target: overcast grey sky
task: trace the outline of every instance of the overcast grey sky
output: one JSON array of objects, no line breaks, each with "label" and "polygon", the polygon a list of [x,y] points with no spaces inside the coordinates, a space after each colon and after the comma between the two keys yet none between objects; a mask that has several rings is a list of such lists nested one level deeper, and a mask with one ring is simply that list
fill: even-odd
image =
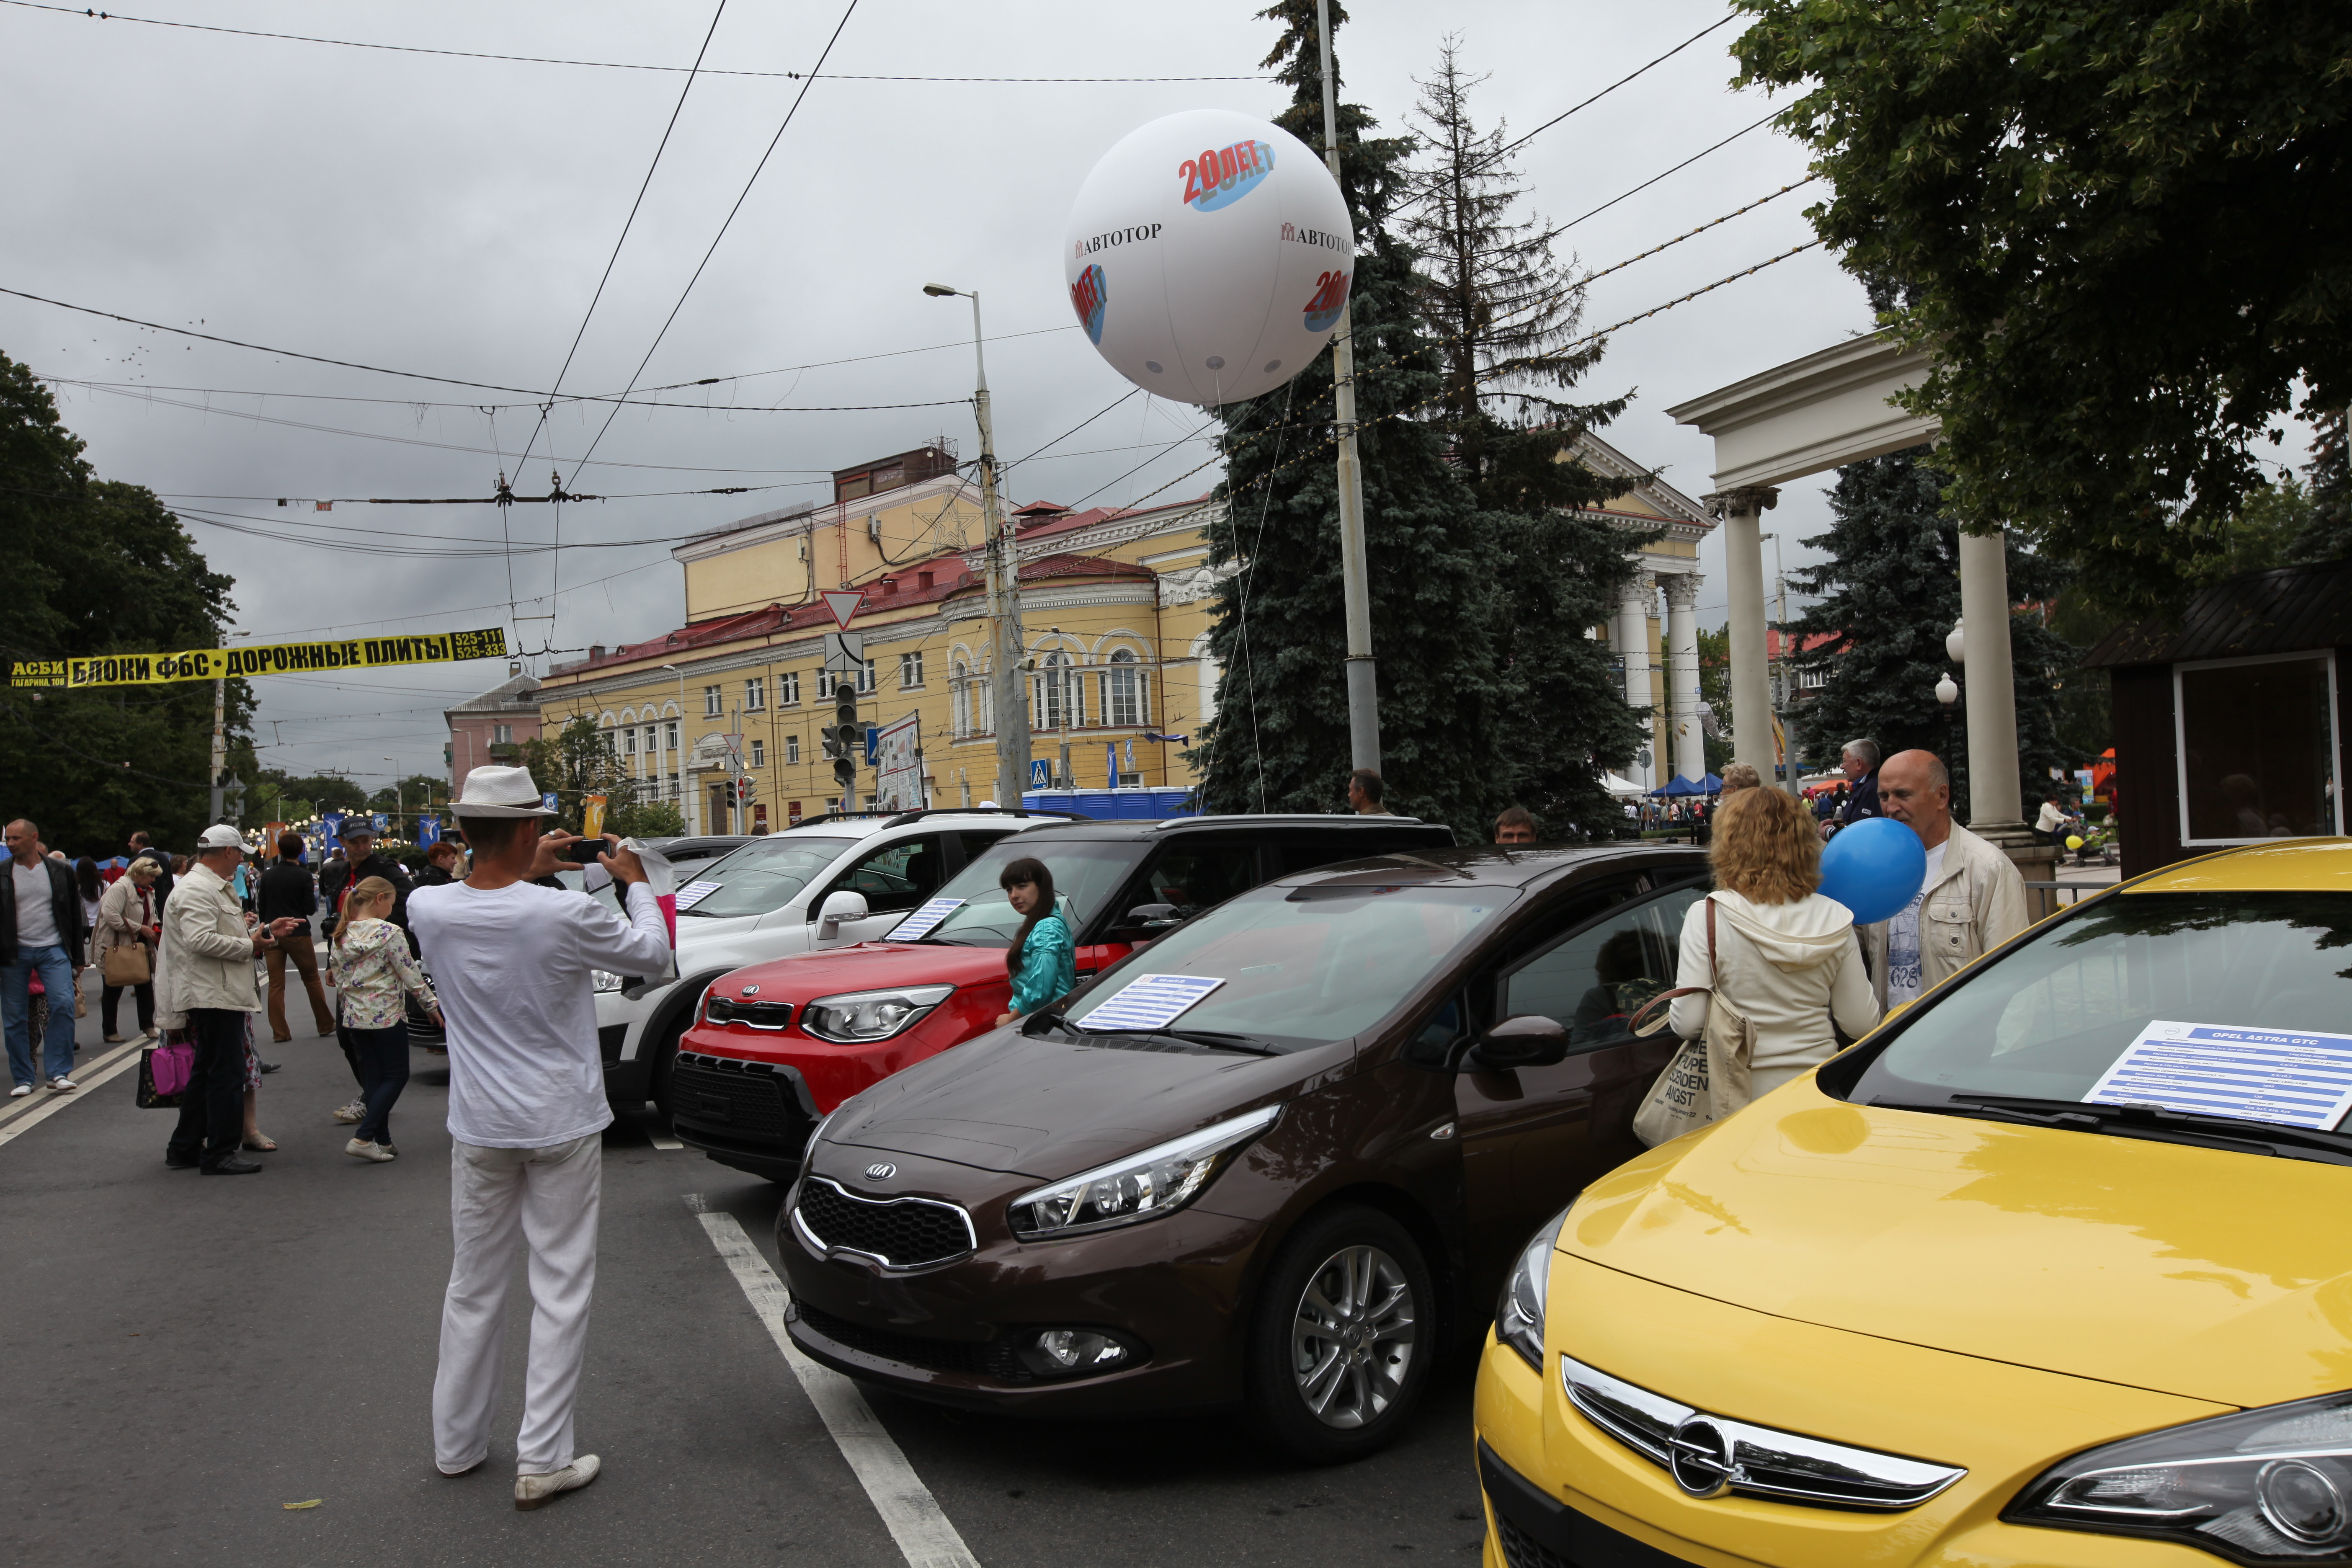
[{"label": "overcast grey sky", "polygon": [[[657,396],[698,405],[624,410],[576,488],[615,498],[562,508],[561,560],[543,552],[511,557],[514,597],[525,616],[554,611],[559,650],[640,637],[682,618],[680,577],[664,542],[748,513],[826,495],[824,473],[946,434],[974,452],[968,306],[919,287],[929,279],[983,291],[1000,451],[1024,454],[1104,406],[1127,386],[1068,322],[1058,242],[1071,195],[1098,154],[1137,124],[1185,107],[1273,114],[1285,93],[1255,70],[1275,36],[1247,0],[1201,0],[1181,8],[857,0],[826,71],[879,76],[1237,77],[1246,79],[1113,84],[818,80],[662,342],[645,384],[731,378]],[[524,388],[555,378],[686,78],[665,72],[448,58],[206,33],[0,4],[0,286],[318,356]],[[60,384],[68,422],[103,476],[152,487],[180,510],[216,567],[235,574],[239,625],[261,641],[372,623],[421,629],[508,624],[499,509],[488,506],[277,508],[275,498],[488,495],[503,463],[518,490],[545,494],[554,459],[569,479],[607,410],[560,406],[543,431],[520,396],[305,363],[146,331],[0,295],[0,347]],[[802,84],[707,73],[807,70],[845,1],[734,0],[723,16],[563,390],[618,392],[629,380]],[[1393,131],[1445,35],[1458,35],[1466,67],[1492,75],[1474,101],[1483,122],[1531,129],[1725,15],[1718,0],[1360,2],[1339,38],[1346,91]],[[1620,333],[1585,391],[1632,391],[1629,413],[1604,434],[1694,496],[1707,489],[1708,442],[1664,417],[1664,407],[1843,338],[1868,325],[1861,290],[1819,249]],[[685,67],[709,29],[714,5],[508,0],[315,5],[285,0],[147,0],[131,16],[415,47]],[[1517,155],[1532,207],[1557,223],[1584,213],[1759,119],[1772,106],[1731,89],[1727,27],[1538,137]],[[488,664],[258,681],[264,761],[296,771],[344,770],[373,785],[399,771],[439,773],[445,704],[496,684],[504,668]],[[1760,129],[1574,227],[1559,242],[1589,268],[1604,268],[1802,177],[1797,145]],[[1200,414],[1138,398],[1010,477],[1013,502],[1122,503],[1154,489],[1206,458]],[[1612,323],[1811,238],[1798,192],[1592,285],[1585,321]],[[1797,539],[1826,523],[1817,484],[1791,488],[1768,524]],[[558,521],[547,506],[516,506],[508,520],[514,543],[544,546]],[[1704,624],[1724,619],[1720,551],[1709,548]],[[769,410],[942,401],[942,406],[845,413]],[[511,623],[520,647],[549,640],[551,622]],[[660,495],[731,484],[770,487],[744,496]],[[1165,493],[1206,489],[1213,469]]]}]

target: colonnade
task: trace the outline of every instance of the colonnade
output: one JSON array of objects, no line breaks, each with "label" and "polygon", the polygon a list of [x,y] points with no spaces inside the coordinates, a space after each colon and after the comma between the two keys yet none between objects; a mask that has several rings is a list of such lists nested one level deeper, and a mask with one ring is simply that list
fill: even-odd
[{"label": "colonnade", "polygon": [[[1624,696],[1631,708],[1659,708],[1666,720],[1672,771],[1666,769],[1667,757],[1658,753],[1654,731],[1651,764],[1633,768],[1636,782],[1654,788],[1675,774],[1696,782],[1706,774],[1697,642],[1697,597],[1703,580],[1696,572],[1664,572],[1647,567],[1636,572],[1622,588],[1612,632],[1612,644],[1620,650],[1623,667]],[[1649,624],[1659,590],[1664,589],[1667,606],[1661,658],[1653,659],[1649,644]]]}]

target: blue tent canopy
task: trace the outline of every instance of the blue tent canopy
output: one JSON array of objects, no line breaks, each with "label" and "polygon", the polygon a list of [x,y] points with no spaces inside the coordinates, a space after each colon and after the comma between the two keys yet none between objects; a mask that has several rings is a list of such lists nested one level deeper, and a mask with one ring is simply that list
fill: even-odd
[{"label": "blue tent canopy", "polygon": [[1694,781],[1681,775],[1675,776],[1665,785],[1649,792],[1653,797],[1678,798],[1718,794],[1722,787],[1722,779],[1710,772],[1701,779]]}]

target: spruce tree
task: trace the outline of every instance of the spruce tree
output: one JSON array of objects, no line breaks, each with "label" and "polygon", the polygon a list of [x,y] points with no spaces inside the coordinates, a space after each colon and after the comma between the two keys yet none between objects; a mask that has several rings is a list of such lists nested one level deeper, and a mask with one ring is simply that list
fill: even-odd
[{"label": "spruce tree", "polygon": [[[1449,823],[1465,842],[1483,842],[1508,772],[1497,739],[1507,713],[1495,629],[1503,614],[1497,584],[1508,567],[1470,491],[1448,464],[1442,433],[1410,416],[1439,392],[1440,364],[1419,319],[1420,280],[1394,222],[1404,190],[1410,140],[1370,136],[1378,123],[1360,104],[1339,107],[1342,187],[1358,238],[1351,314],[1359,374],[1357,407],[1387,804],[1396,812]],[[1279,391],[1221,410],[1228,507],[1210,530],[1212,561],[1232,570],[1218,587],[1210,647],[1223,666],[1216,718],[1202,726],[1191,759],[1202,770],[1208,804],[1217,812],[1341,810],[1349,756],[1331,355],[1325,353]],[[1281,0],[1261,15],[1282,29],[1265,63],[1294,94],[1277,123],[1314,149],[1323,145],[1316,0]],[[1346,14],[1336,1],[1329,6],[1335,29]]]},{"label": "spruce tree", "polygon": [[[1822,670],[1827,680],[1804,705],[1800,745],[1814,766],[1834,765],[1842,743],[1857,736],[1875,739],[1886,753],[1915,748],[1933,751],[1953,765],[1954,812],[1964,822],[1968,812],[1964,700],[1946,710],[1934,696],[1936,684],[1947,672],[1964,682],[1967,673],[1950,664],[1943,642],[1960,615],[1958,526],[1942,510],[1947,477],[1925,461],[1932,448],[1922,446],[1843,467],[1831,494],[1832,528],[1805,544],[1829,552],[1826,563],[1790,575],[1801,591],[1822,596],[1788,628],[1799,643],[1824,634],[1830,640],[1794,658],[1799,670]],[[2079,766],[2086,758],[2061,740],[2061,684],[2077,659],[2077,651],[2030,612],[2012,616],[2011,627],[2021,783],[2024,800],[2038,800],[2051,788],[2050,768]],[[2062,572],[2011,538],[2005,552],[2011,603],[2050,601],[2062,587]]]},{"label": "spruce tree", "polygon": [[2315,434],[2310,449],[2312,461],[2304,469],[2311,481],[2308,493],[2314,512],[2289,550],[2290,559],[2298,563],[2333,562],[2352,556],[2352,432],[2348,432],[2347,410],[2325,411],[2315,417]]}]

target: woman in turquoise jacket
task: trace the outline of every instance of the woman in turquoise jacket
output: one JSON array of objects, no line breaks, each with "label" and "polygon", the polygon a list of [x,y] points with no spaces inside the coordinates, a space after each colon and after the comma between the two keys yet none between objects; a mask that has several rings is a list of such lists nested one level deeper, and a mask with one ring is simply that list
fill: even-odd
[{"label": "woman in turquoise jacket", "polygon": [[1025,917],[1007,952],[1007,970],[1012,981],[1011,1009],[998,1019],[1000,1027],[1057,1000],[1076,986],[1074,937],[1067,925],[1056,912],[1052,873],[1039,859],[1025,858],[1009,862],[999,878],[1013,910]]}]

